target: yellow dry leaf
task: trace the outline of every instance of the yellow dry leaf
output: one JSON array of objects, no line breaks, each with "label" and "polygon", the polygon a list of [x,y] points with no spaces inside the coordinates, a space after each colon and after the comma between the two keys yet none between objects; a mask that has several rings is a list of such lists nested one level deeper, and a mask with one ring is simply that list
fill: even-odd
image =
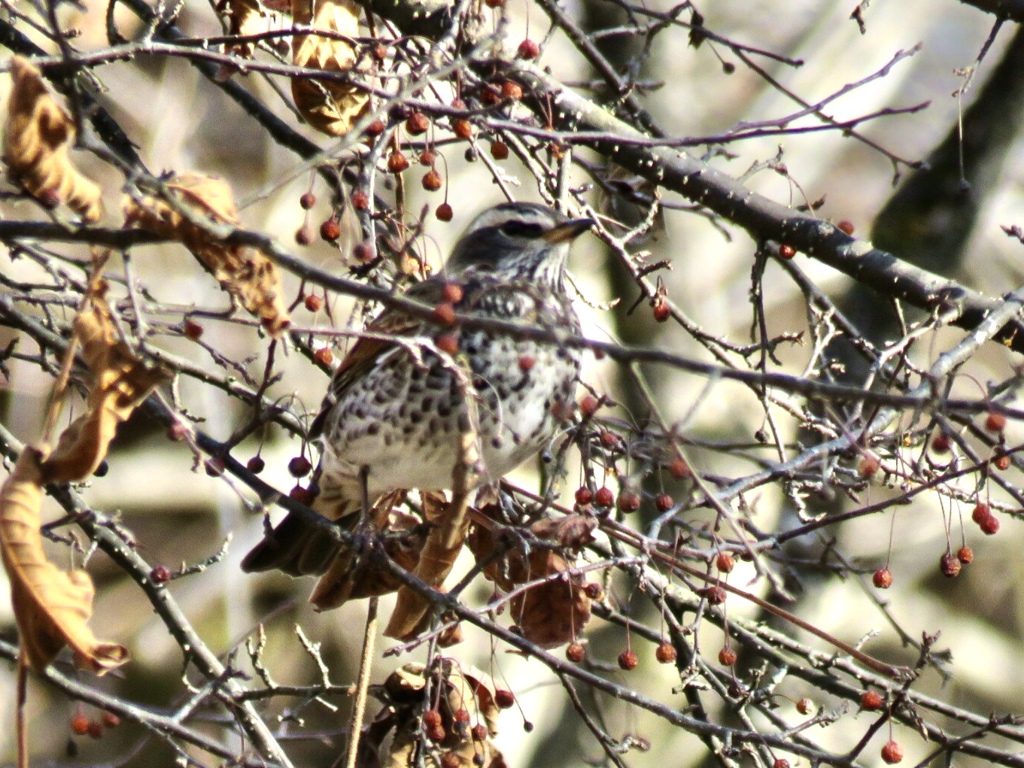
[{"label": "yellow dry leaf", "polygon": [[16,56],[10,61],[13,84],[9,100],[3,148],[3,160],[12,175],[28,192],[48,206],[63,202],[89,222],[99,221],[102,212],[100,187],[80,173],[70,161],[68,150],[75,137],[74,126],[70,118],[52,97],[39,70],[23,57]]},{"label": "yellow dry leaf", "polygon": [[[312,127],[328,135],[339,136],[348,132],[353,124],[369,107],[369,94],[355,84],[336,81],[319,81],[307,78],[292,78],[293,99],[299,111]],[[360,6],[352,0],[292,0],[292,14],[295,23],[353,38],[359,35]],[[355,48],[350,41],[311,34],[295,36],[293,60],[295,66],[321,70],[333,73],[353,72],[356,56]]]},{"label": "yellow dry leaf", "polygon": [[130,348],[118,337],[107,302],[97,293],[95,286],[89,304],[75,319],[74,331],[87,364],[95,379],[87,400],[87,412],[68,426],[62,434],[53,453],[43,464],[46,482],[72,482],[81,480],[91,475],[103,460],[118,427],[158,384],[169,377],[166,371],[148,365],[138,359]]},{"label": "yellow dry leaf", "polygon": [[[423,492],[422,497],[424,518],[432,526],[420,553],[414,572],[417,577],[432,587],[439,588],[452,569],[465,541],[471,519],[463,505],[448,502],[441,492]],[[386,636],[401,640],[408,639],[425,629],[430,620],[430,600],[414,590],[404,586],[399,589],[396,604],[385,630]]]},{"label": "yellow dry leaf", "polygon": [[[205,229],[190,222],[165,200],[158,197],[146,197],[140,202],[126,197],[123,207],[126,223],[183,243],[200,262],[245,309],[259,318],[267,331],[276,339],[291,323],[284,300],[280,275],[275,265],[260,252],[248,247],[226,244],[213,238]],[[189,207],[196,215],[210,217],[215,223],[237,225],[239,220],[230,185],[220,178],[191,173],[171,177],[166,184],[180,206]]]},{"label": "yellow dry leaf", "polygon": [[[222,0],[217,9],[228,16],[228,31],[230,35],[246,36],[256,34],[266,30],[266,23],[264,14],[258,0]],[[250,42],[239,42],[227,46],[227,52],[247,58],[251,58],[256,47]]]},{"label": "yellow dry leaf", "polygon": [[20,634],[24,658],[33,669],[41,672],[66,644],[72,648],[77,664],[100,675],[128,661],[128,651],[121,645],[97,640],[87,623],[92,613],[93,586],[88,574],[79,570],[66,573],[47,560],[42,547],[40,527],[43,475],[41,463],[46,451],[27,447],[19,458],[12,473],[0,490],[0,554],[11,583],[13,607]]}]

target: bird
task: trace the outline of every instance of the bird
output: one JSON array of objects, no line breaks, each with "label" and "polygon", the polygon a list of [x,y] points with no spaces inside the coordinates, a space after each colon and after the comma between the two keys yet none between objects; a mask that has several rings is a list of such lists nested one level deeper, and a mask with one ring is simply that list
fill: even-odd
[{"label": "bird", "polygon": [[[488,329],[452,327],[387,306],[370,324],[339,364],[308,435],[321,446],[320,461],[314,476],[319,492],[311,508],[349,531],[366,522],[364,507],[387,494],[409,489],[434,490],[450,489],[463,435],[469,428],[474,414],[480,456],[476,484],[493,483],[550,445],[573,403],[583,355],[579,347],[520,337]],[[566,263],[572,242],[595,224],[590,218],[572,218],[548,206],[512,201],[480,212],[457,242],[443,270],[410,287],[405,297],[434,307],[448,302],[457,313],[473,318],[512,321],[578,338],[582,330],[565,287]],[[351,556],[330,532],[292,511],[243,558],[242,569],[247,572],[278,570],[295,577],[337,572],[337,559]],[[422,341],[443,336],[458,346],[450,358]],[[453,369],[452,357],[465,369],[468,386]]]}]

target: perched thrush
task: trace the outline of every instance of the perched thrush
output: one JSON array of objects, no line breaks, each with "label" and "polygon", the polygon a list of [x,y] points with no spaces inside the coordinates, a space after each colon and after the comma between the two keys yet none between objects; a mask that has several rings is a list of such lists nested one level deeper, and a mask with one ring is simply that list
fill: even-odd
[{"label": "perched thrush", "polygon": [[[572,402],[580,367],[580,351],[573,347],[535,341],[484,328],[446,327],[387,308],[367,328],[374,335],[361,338],[340,364],[309,435],[323,444],[314,510],[350,529],[361,519],[364,487],[369,502],[397,489],[450,489],[463,435],[470,427],[474,412],[482,464],[477,482],[493,482],[549,445]],[[512,321],[578,336],[579,322],[564,288],[565,264],[572,241],[594,223],[588,219],[572,220],[554,210],[534,204],[502,204],[479,215],[458,242],[443,272],[413,286],[406,296],[430,306],[450,302],[458,313],[476,318]],[[245,571],[278,569],[295,576],[325,573],[340,552],[340,545],[327,533],[291,513],[243,559]],[[442,334],[458,344],[454,363],[421,344]],[[400,337],[406,344],[387,340]]]}]

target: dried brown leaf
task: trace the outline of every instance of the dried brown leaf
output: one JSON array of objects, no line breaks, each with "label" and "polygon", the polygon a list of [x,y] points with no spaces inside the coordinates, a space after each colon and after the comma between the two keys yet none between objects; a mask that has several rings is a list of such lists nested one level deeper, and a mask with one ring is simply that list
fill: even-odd
[{"label": "dried brown leaf", "polygon": [[91,616],[94,591],[91,578],[83,571],[64,572],[48,561],[43,551],[40,527],[43,475],[41,463],[46,451],[27,447],[19,458],[12,473],[0,490],[0,553],[11,584],[13,606],[21,638],[23,653],[30,667],[41,672],[66,644],[72,648],[77,664],[101,675],[128,661],[128,651],[122,645],[97,640],[87,623]]},{"label": "dried brown leaf", "polygon": [[[228,35],[247,36],[256,34],[265,30],[267,25],[264,13],[259,0],[223,0],[217,9],[227,15]],[[248,58],[252,57],[256,46],[251,42],[239,42],[230,44],[225,48],[228,53]]]},{"label": "dried brown leaf", "polygon": [[[422,726],[420,720],[428,678],[431,679],[432,707],[439,712],[445,736],[437,747],[458,757],[458,764],[467,768],[478,765],[494,768],[506,767],[503,756],[490,738],[496,735],[499,710],[494,702],[495,686],[490,676],[474,667],[467,668],[451,658],[441,657],[429,668],[419,663],[410,663],[388,676],[383,686],[392,702],[379,713],[370,727],[365,741],[360,747],[360,757],[357,764],[360,768],[407,768],[421,738]],[[472,724],[481,721],[486,722],[489,738],[475,742],[468,731]],[[457,722],[454,714],[463,708],[469,715],[469,722]],[[391,731],[395,736],[389,745],[386,738]]]},{"label": "dried brown leaf", "polygon": [[[337,39],[338,34],[353,39],[359,35],[360,6],[352,0],[292,0],[292,12],[295,23],[334,33],[334,37],[312,34],[295,36],[293,62],[295,66],[321,70],[333,73],[355,72],[356,52],[351,40]],[[312,127],[328,135],[339,136],[349,132],[353,123],[369,108],[369,97],[366,91],[355,84],[330,80],[323,81],[306,78],[292,78],[292,91],[296,107]]]},{"label": "dried brown leaf", "polygon": [[52,97],[39,70],[23,57],[16,56],[10,61],[13,84],[8,103],[8,110],[3,147],[3,160],[12,175],[28,192],[48,206],[63,202],[89,222],[97,222],[102,214],[100,187],[77,170],[69,158],[68,150],[75,137],[75,129],[71,119]]},{"label": "dried brown leaf", "polygon": [[[342,550],[316,584],[309,601],[320,611],[338,607],[350,600],[387,594],[398,590],[402,584],[390,571],[347,550]],[[389,516],[385,516],[388,532],[384,540],[384,549],[388,556],[404,569],[411,572],[416,569],[426,538],[426,532],[418,519],[393,509]],[[400,492],[395,496],[400,496],[405,492]]]},{"label": "dried brown leaf", "polygon": [[[245,309],[260,318],[264,328],[276,338],[291,324],[284,300],[280,275],[275,265],[260,252],[248,247],[227,244],[212,237],[206,229],[191,222],[166,200],[158,197],[147,197],[139,202],[126,197],[123,207],[126,223],[183,243],[230,294],[237,298]],[[171,177],[166,184],[178,205],[189,209],[197,215],[211,218],[214,223],[238,225],[239,218],[230,186],[220,178],[187,173]]]},{"label": "dried brown leaf", "polygon": [[46,482],[72,482],[82,480],[92,474],[103,460],[119,426],[159,383],[169,378],[167,371],[144,364],[118,336],[106,301],[94,290],[88,305],[75,319],[74,330],[84,358],[95,379],[87,400],[87,411],[66,428],[51,456],[44,462],[42,467]]},{"label": "dried brown leaf", "polygon": [[567,575],[568,565],[562,556],[551,550],[534,550],[528,559],[529,571],[524,583],[538,579],[545,579],[542,583],[514,596],[511,600],[511,617],[519,627],[524,638],[543,648],[552,648],[577,640],[591,616],[591,601],[583,590],[584,580],[581,575]]}]

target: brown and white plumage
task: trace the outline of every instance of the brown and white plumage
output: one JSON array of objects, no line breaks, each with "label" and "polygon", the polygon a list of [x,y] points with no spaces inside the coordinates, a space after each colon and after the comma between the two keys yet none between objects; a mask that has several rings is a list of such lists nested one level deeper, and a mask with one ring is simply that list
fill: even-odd
[{"label": "brown and white plumage", "polygon": [[[367,327],[373,336],[359,339],[339,365],[309,437],[320,440],[323,450],[317,476],[320,492],[312,509],[349,527],[359,521],[362,505],[361,470],[365,472],[369,501],[399,489],[437,489],[450,487],[461,435],[469,426],[465,395],[477,398],[478,432],[486,481],[494,481],[540,451],[552,438],[559,424],[553,412],[572,400],[580,365],[579,350],[521,339],[480,329],[453,329],[460,339],[458,357],[466,362],[472,381],[467,394],[448,363],[425,347],[416,360],[408,347],[380,338],[384,336],[431,339],[444,329],[388,307]],[[441,302],[447,284],[458,284],[462,295],[454,307],[460,314],[522,322],[579,334],[578,320],[564,289],[564,267],[572,240],[591,225],[590,220],[571,220],[548,207],[514,202],[498,206],[479,215],[456,245],[443,272],[413,286],[406,296],[431,306]],[[290,513],[243,561],[244,571],[281,570],[292,575],[323,574],[339,554],[339,546],[328,534]],[[533,362],[529,367],[518,364],[525,357]]]}]

